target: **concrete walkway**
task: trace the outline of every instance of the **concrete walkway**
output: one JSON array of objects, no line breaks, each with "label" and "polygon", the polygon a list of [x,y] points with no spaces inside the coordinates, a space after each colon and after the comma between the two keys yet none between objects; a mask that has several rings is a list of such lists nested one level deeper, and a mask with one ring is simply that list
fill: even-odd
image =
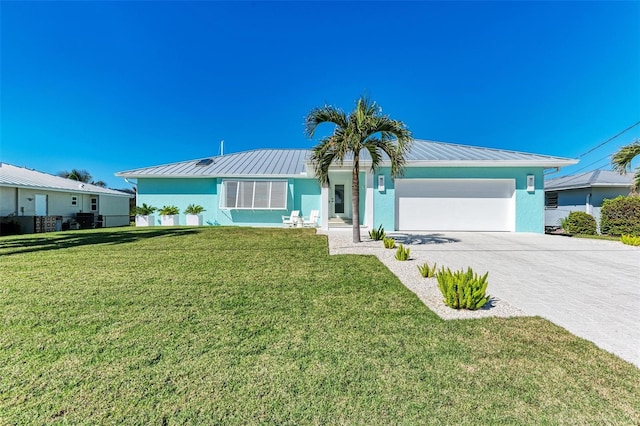
[{"label": "concrete walkway", "polygon": [[[640,247],[631,247],[612,241],[573,238],[534,234],[508,233],[474,233],[452,232],[432,234],[415,232],[411,233],[390,233],[396,240],[410,245],[413,262],[416,266],[426,261],[456,269],[471,267],[478,273],[490,272],[488,293],[528,314],[544,317],[574,334],[591,341],[600,347],[640,367]],[[330,246],[343,245],[342,252],[365,253],[370,254],[374,251],[385,251],[381,242],[358,244],[347,243],[352,229],[330,229],[329,234]],[[363,241],[367,234],[363,229]]]}]

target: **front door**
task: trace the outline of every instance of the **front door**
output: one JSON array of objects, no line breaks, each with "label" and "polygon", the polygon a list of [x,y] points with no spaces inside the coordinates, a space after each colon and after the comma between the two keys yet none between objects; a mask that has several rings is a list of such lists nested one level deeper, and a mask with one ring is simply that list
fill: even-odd
[{"label": "front door", "polygon": [[337,215],[344,215],[345,211],[344,206],[345,208],[345,202],[344,197],[345,193],[344,189],[344,185],[340,184],[334,186],[334,213]]},{"label": "front door", "polygon": [[344,219],[351,219],[351,190],[350,183],[345,180],[347,179],[335,179],[334,177],[331,187],[330,197],[331,213],[330,217],[336,217]]}]

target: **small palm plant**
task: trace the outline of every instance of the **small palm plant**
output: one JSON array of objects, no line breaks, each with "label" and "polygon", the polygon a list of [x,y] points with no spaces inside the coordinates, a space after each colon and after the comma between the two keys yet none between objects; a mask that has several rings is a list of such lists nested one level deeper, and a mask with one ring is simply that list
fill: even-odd
[{"label": "small palm plant", "polygon": [[170,206],[165,205],[159,210],[159,214],[163,216],[178,215],[179,213],[179,209],[178,207],[173,205],[168,205]]},{"label": "small palm plant", "polygon": [[134,211],[135,215],[147,216],[153,214],[157,209],[156,207],[143,203],[142,206],[135,206]]},{"label": "small palm plant", "polygon": [[202,205],[189,204],[185,210],[185,214],[193,215],[197,215],[205,211],[206,211]]}]

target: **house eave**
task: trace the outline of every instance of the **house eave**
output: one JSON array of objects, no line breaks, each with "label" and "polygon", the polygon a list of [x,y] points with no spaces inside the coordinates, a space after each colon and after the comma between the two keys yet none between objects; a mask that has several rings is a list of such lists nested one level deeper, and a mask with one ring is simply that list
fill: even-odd
[{"label": "house eave", "polygon": [[34,190],[57,192],[66,193],[78,194],[91,195],[98,195],[120,197],[125,197],[130,198],[134,195],[125,193],[114,193],[97,191],[93,191],[89,189],[85,190],[77,190],[65,188],[49,187],[40,186],[32,185],[16,184],[12,184],[0,183],[0,187],[15,188]]},{"label": "house eave", "polygon": [[545,191],[561,191],[578,189],[601,188],[628,188],[630,191],[632,184],[624,184],[620,183],[612,184],[603,183],[601,184],[585,184],[569,186],[564,186],[544,188]]}]

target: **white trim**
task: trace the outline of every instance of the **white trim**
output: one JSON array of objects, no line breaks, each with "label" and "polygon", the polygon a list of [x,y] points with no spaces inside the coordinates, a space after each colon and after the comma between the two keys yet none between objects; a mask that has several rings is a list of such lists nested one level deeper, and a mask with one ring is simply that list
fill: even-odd
[{"label": "white trim", "polygon": [[328,185],[323,185],[321,188],[321,230],[328,230],[329,218],[329,191],[330,189]]},{"label": "white trim", "polygon": [[374,175],[369,168],[366,172],[365,180],[366,184],[365,188],[365,199],[364,222],[363,224],[371,229],[373,228],[373,214],[374,204],[373,200],[374,194]]}]

